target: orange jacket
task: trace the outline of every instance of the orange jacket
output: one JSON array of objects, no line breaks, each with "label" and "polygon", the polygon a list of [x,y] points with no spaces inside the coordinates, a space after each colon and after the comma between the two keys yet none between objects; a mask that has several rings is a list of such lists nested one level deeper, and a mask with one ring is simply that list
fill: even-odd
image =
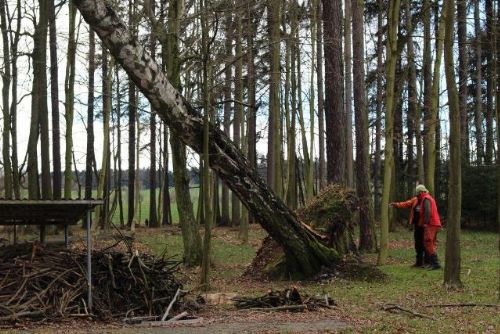
[{"label": "orange jacket", "polygon": [[[421,195],[421,207],[419,220],[417,223],[418,226],[425,226],[424,220],[425,214],[425,200],[428,200],[430,205],[430,218],[429,225],[436,226],[440,227],[441,225],[439,215],[435,201],[432,196],[427,193]],[[417,196],[416,196],[407,201],[401,202],[397,202],[393,203],[393,207],[403,209],[410,208],[410,211],[408,224],[413,224],[414,209],[418,204],[419,201]]]},{"label": "orange jacket", "polygon": [[414,209],[418,204],[418,198],[415,196],[409,200],[402,202],[397,202],[393,203],[393,205],[395,208],[402,209],[410,208],[410,210],[408,224],[412,224],[413,222]]}]

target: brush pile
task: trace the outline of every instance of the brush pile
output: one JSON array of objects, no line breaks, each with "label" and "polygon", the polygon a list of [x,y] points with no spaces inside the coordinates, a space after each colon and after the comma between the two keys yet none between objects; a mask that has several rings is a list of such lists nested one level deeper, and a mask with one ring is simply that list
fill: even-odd
[{"label": "brush pile", "polygon": [[[178,289],[183,289],[175,277],[179,263],[176,261],[139,254],[130,250],[126,252],[120,252],[109,249],[92,252],[92,280],[93,308],[91,313],[87,304],[87,277],[86,252],[82,250],[72,250],[57,246],[43,246],[39,244],[23,244],[0,248],[0,323],[13,322],[25,319],[54,320],[70,317],[86,317],[90,314],[100,319],[129,316],[142,316],[161,315],[173,299]],[[173,307],[178,310],[180,303],[179,299]]]},{"label": "brush pile", "polygon": [[267,294],[257,297],[234,297],[233,299],[235,307],[239,309],[247,309],[267,311],[295,311],[314,310],[320,308],[330,308],[336,305],[335,301],[327,296],[321,297],[314,297],[299,293],[298,289],[295,287],[282,290],[269,290]]}]

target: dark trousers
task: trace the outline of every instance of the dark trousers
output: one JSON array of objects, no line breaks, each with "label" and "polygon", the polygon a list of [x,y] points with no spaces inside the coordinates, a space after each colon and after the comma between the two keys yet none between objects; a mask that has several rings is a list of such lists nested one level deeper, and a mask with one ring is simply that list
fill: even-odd
[{"label": "dark trousers", "polygon": [[424,227],[419,226],[415,225],[414,228],[414,243],[416,254],[416,261],[419,265],[423,264],[425,251],[424,240]]}]

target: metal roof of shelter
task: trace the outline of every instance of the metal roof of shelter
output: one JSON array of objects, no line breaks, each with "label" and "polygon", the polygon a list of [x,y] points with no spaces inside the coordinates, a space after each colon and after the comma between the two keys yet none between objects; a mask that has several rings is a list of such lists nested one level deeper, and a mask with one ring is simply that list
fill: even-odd
[{"label": "metal roof of shelter", "polygon": [[103,201],[94,199],[88,200],[29,200],[25,199],[19,200],[12,200],[0,199],[0,225],[47,225],[62,224],[67,225],[76,224],[79,220],[83,219],[88,211],[103,203]]}]

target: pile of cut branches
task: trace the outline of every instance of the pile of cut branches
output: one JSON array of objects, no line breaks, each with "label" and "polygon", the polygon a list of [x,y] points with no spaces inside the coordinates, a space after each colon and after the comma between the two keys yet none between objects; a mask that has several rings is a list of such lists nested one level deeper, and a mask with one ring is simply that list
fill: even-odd
[{"label": "pile of cut branches", "polygon": [[[87,303],[87,277],[86,252],[81,250],[72,250],[57,246],[44,246],[35,243],[10,246],[0,248],[0,322],[10,322],[22,319],[37,319],[54,320],[67,317],[84,317],[89,316],[105,319],[115,317],[149,315],[161,315],[173,299],[178,289],[183,288],[175,277],[179,263],[170,259],[153,257],[148,255],[140,255],[136,252],[118,252],[111,249],[94,251],[92,255],[92,278],[93,308],[90,312]],[[180,305],[178,300],[176,308]]]},{"label": "pile of cut branches", "polygon": [[336,305],[335,301],[328,296],[320,297],[309,296],[305,294],[300,294],[296,286],[279,291],[269,290],[265,295],[257,297],[234,297],[233,299],[235,307],[239,309],[246,309],[268,311],[295,311],[314,310],[320,308],[330,308]]}]

